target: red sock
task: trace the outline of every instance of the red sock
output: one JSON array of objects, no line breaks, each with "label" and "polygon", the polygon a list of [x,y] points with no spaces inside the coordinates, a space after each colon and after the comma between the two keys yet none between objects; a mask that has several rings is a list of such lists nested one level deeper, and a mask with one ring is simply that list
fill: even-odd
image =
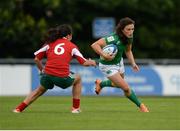
[{"label": "red sock", "polygon": [[16,109],[20,109],[18,110],[23,111],[28,105],[25,103],[23,102],[19,104],[16,108]]},{"label": "red sock", "polygon": [[79,108],[80,106],[80,99],[73,98],[73,107],[75,108]]}]

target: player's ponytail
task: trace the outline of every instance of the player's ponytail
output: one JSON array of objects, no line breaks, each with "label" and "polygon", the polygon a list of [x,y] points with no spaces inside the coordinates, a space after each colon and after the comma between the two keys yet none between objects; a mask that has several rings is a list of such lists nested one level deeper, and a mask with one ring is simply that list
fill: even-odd
[{"label": "player's ponytail", "polygon": [[44,43],[48,44],[52,42],[53,42],[59,38],[58,32],[57,28],[50,28],[46,33],[43,40],[44,42]]}]

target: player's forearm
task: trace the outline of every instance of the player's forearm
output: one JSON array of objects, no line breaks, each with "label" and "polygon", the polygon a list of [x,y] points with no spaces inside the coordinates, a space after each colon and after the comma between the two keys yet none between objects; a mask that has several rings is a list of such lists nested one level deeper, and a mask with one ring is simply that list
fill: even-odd
[{"label": "player's forearm", "polygon": [[93,43],[91,46],[92,48],[98,55],[103,56],[103,52],[101,48],[97,43]]},{"label": "player's forearm", "polygon": [[106,47],[106,41],[102,38],[92,44],[91,47],[97,54],[103,57],[104,57],[105,54],[103,53],[102,49],[105,45]]},{"label": "player's forearm", "polygon": [[96,66],[96,62],[93,60],[90,59],[86,60],[83,64],[83,66]]},{"label": "player's forearm", "polygon": [[36,64],[36,65],[40,72],[41,71],[43,70],[43,66],[40,60],[39,60],[36,56],[34,60]]},{"label": "player's forearm", "polygon": [[136,64],[132,51],[128,51],[127,53],[126,51],[126,55],[131,65],[134,66]]}]

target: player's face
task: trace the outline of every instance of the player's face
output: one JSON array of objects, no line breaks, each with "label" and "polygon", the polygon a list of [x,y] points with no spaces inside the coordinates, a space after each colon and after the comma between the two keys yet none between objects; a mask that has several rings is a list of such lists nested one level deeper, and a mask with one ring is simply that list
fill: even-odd
[{"label": "player's face", "polygon": [[126,26],[125,27],[122,31],[127,38],[132,38],[133,36],[134,28],[134,24],[130,24]]}]

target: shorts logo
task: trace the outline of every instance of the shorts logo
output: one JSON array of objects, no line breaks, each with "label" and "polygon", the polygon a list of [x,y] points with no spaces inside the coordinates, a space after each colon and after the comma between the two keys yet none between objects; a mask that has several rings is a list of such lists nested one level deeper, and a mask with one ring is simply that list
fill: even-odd
[{"label": "shorts logo", "polygon": [[113,71],[109,70],[105,73],[109,74]]}]

